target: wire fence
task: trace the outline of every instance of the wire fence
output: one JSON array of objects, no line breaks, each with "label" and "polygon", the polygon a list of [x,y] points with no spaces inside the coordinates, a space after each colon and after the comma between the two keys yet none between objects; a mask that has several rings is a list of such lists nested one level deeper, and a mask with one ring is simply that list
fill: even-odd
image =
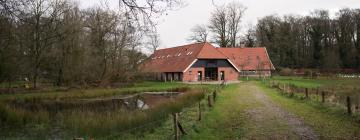
[{"label": "wire fence", "polygon": [[328,87],[320,87],[312,88],[300,87],[295,85],[291,83],[280,82],[275,80],[266,80],[268,81],[263,81],[266,85],[272,88],[275,88],[281,91],[281,93],[290,97],[297,97],[301,99],[313,100],[314,101],[328,104],[329,105],[335,106],[346,110],[349,115],[354,114],[359,114],[360,112],[360,95],[357,93],[360,93],[358,88],[356,87],[351,86],[345,87],[338,86]]},{"label": "wire fence", "polygon": [[[127,140],[136,139],[148,139],[165,140],[174,139],[176,140],[184,136],[188,133],[194,131],[192,128],[197,125],[203,116],[213,107],[217,97],[217,93],[227,84],[224,82],[212,89],[208,91],[203,91],[207,93],[205,93],[205,97],[194,104],[188,107],[182,108],[181,112],[177,112],[172,114],[163,114],[164,118],[148,122],[144,124],[133,127],[132,128],[113,133],[107,137],[99,138],[100,140],[121,139]],[[177,116],[176,125],[174,119],[174,114],[178,115]],[[178,132],[181,126],[183,133]],[[178,129],[177,131],[174,126]]]}]

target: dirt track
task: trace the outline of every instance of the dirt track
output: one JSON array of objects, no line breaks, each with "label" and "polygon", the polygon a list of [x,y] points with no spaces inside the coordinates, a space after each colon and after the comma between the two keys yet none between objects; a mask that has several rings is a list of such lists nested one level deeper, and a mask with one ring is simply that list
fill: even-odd
[{"label": "dirt track", "polygon": [[244,101],[245,104],[248,103],[250,107],[245,111],[249,119],[248,128],[249,128],[245,137],[251,139],[312,139],[319,139],[318,135],[314,131],[313,129],[305,124],[302,119],[289,112],[285,110],[280,106],[276,103],[271,100],[260,88],[255,85],[251,83],[247,83],[239,86],[241,93],[238,94],[251,94],[249,95],[251,101]]}]

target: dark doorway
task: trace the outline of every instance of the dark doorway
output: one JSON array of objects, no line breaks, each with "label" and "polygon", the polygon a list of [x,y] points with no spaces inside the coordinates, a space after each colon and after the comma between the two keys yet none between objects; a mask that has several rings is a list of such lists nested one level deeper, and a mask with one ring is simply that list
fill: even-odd
[{"label": "dark doorway", "polygon": [[225,75],[224,71],[221,71],[220,74],[221,80],[224,80],[225,79]]},{"label": "dark doorway", "polygon": [[202,71],[198,71],[197,77],[198,75],[198,81],[202,81]]},{"label": "dark doorway", "polygon": [[214,67],[216,68],[205,68],[205,79],[208,80],[218,80],[218,68]]}]

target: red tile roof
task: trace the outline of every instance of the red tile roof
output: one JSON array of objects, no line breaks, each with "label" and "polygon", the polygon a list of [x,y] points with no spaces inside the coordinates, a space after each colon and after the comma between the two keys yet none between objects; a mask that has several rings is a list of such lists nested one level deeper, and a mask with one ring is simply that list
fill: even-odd
[{"label": "red tile roof", "polygon": [[144,64],[143,67],[144,71],[151,72],[183,72],[189,65],[195,61],[199,53],[202,50],[203,46],[207,43],[194,43],[196,44],[191,44],[177,47],[162,49],[156,50]]},{"label": "red tile roof", "polygon": [[225,55],[220,52],[212,45],[208,43],[205,43],[203,47],[202,48],[202,49],[197,56],[198,59],[228,59]]},{"label": "red tile roof", "polygon": [[231,61],[235,63],[236,67],[237,67],[241,70],[255,70],[259,69],[266,70],[273,70],[275,69],[268,55],[267,51],[265,47],[258,47],[256,48],[217,48],[218,50],[228,57]]},{"label": "red tile roof", "polygon": [[242,64],[249,61],[245,61],[245,58],[250,58],[250,63],[245,65],[244,69],[249,70],[254,68],[257,63],[256,59],[258,55],[261,61],[262,62],[266,62],[264,66],[268,69],[270,67],[273,69],[271,62],[267,55],[266,49],[262,48],[216,48],[208,43],[196,43],[194,44],[184,45],[182,46],[170,48],[156,50],[150,57],[150,58],[143,63],[142,68],[145,72],[183,72],[194,63],[196,59],[228,59],[236,68],[241,70],[243,65]]}]

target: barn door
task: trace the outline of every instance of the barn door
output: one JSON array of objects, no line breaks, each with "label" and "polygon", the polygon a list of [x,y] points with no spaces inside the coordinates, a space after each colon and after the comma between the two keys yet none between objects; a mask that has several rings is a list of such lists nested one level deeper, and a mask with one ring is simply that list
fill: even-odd
[{"label": "barn door", "polygon": [[223,70],[222,72],[221,70],[220,75],[221,80],[225,80],[225,74]]},{"label": "barn door", "polygon": [[198,75],[197,73],[198,77],[198,79],[197,77],[198,81],[202,81],[202,71],[198,71]]}]

